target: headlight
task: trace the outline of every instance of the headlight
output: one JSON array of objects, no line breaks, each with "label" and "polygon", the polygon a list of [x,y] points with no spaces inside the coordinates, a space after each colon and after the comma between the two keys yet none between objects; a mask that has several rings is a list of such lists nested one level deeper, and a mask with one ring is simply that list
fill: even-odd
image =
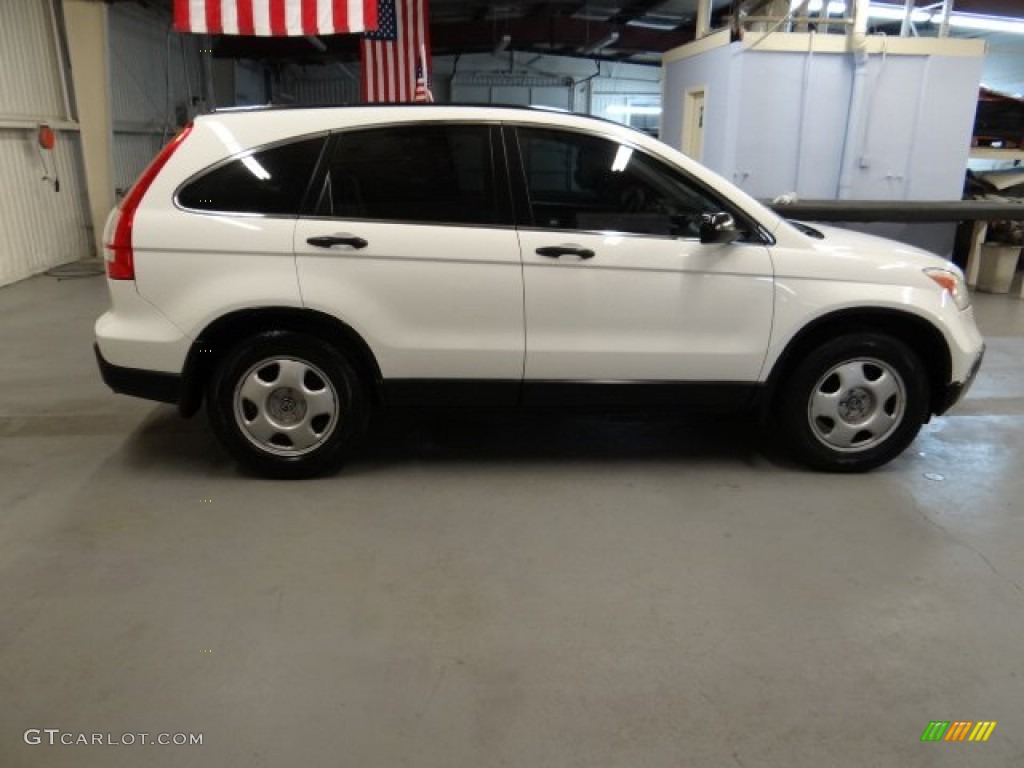
[{"label": "headlight", "polygon": [[961,274],[953,271],[939,268],[929,268],[924,270],[925,275],[949,293],[957,307],[961,310],[967,309],[970,305],[970,299],[968,291]]}]

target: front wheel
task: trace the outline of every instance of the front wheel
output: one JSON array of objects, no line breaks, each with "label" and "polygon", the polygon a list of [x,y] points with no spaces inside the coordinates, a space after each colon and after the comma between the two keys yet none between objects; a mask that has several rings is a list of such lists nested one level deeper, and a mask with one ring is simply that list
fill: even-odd
[{"label": "front wheel", "polygon": [[247,469],[261,475],[280,478],[304,478],[324,473],[337,467],[362,433],[367,421],[367,406],[360,378],[342,354],[335,348],[309,336],[290,332],[267,332],[247,340],[234,349],[221,364],[210,381],[207,401],[211,427],[226,449]]},{"label": "front wheel", "polygon": [[839,337],[818,347],[799,364],[785,385],[780,416],[785,438],[795,456],[812,467],[829,471],[852,472],[869,470],[886,463],[898,455],[913,441],[927,417],[929,407],[927,374],[919,358],[902,342],[881,334],[859,334]]}]

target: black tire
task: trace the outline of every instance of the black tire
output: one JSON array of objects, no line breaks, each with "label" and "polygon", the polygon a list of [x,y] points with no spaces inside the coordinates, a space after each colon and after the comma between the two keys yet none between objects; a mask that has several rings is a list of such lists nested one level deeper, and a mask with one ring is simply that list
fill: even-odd
[{"label": "black tire", "polygon": [[293,479],[312,477],[337,469],[365,430],[369,408],[361,378],[339,350],[311,336],[284,331],[262,333],[239,344],[223,360],[208,383],[207,408],[212,429],[227,451],[247,470],[266,477]]},{"label": "black tire", "polygon": [[838,472],[861,472],[883,465],[903,452],[915,438],[929,413],[929,385],[926,370],[917,355],[902,342],[882,334],[864,333],[842,336],[822,344],[797,365],[783,386],[779,419],[787,446],[797,459],[815,469]]}]

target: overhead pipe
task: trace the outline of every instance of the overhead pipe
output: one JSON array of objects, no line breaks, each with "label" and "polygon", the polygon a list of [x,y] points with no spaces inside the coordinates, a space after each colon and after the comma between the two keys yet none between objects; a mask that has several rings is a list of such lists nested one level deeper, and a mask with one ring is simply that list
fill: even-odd
[{"label": "overhead pipe", "polygon": [[910,33],[912,26],[912,17],[915,6],[915,0],[905,0],[904,16],[901,24],[900,37],[907,37]]},{"label": "overhead pipe", "polygon": [[853,77],[837,193],[838,199],[849,199],[853,184],[853,177],[856,167],[867,168],[869,160],[866,156],[858,158],[859,136],[863,118],[866,75],[868,60],[868,39],[867,32],[869,0],[853,0],[853,24],[848,35],[849,47],[853,62]]},{"label": "overhead pipe", "polygon": [[950,18],[953,10],[954,0],[943,0],[943,3],[941,13],[941,22],[938,35],[941,39],[949,36]]},{"label": "overhead pipe", "polygon": [[710,33],[711,29],[712,5],[712,0],[698,0],[695,33],[695,39],[699,39]]},{"label": "overhead pipe", "polygon": [[801,90],[800,116],[798,126],[796,147],[797,151],[795,166],[793,190],[798,196],[803,189],[802,183],[803,161],[805,150],[804,146],[806,126],[809,116],[810,99],[809,97],[812,67],[816,32],[812,29],[809,33],[809,42],[807,55],[804,62],[803,83]]}]

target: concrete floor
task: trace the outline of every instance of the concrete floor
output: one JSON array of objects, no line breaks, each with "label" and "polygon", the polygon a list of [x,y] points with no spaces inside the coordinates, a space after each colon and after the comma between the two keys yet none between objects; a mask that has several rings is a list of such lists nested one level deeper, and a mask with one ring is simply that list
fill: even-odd
[{"label": "concrete floor", "polygon": [[[906,456],[867,477],[814,474],[761,454],[744,423],[488,417],[453,422],[424,415],[378,422],[362,457],[335,478],[282,484],[239,476],[214,441],[203,419],[180,421],[172,408],[109,394],[97,377],[91,354],[91,323],[107,302],[101,278],[59,282],[43,276],[0,290],[0,763],[3,768],[158,766],[331,766],[444,768],[500,766],[1024,766],[1024,301],[977,295],[976,308],[991,351],[969,400],[927,428]],[[63,733],[203,733],[203,746],[38,746],[23,743],[25,729],[57,728]],[[989,743],[920,743],[930,720],[997,720]]]}]

